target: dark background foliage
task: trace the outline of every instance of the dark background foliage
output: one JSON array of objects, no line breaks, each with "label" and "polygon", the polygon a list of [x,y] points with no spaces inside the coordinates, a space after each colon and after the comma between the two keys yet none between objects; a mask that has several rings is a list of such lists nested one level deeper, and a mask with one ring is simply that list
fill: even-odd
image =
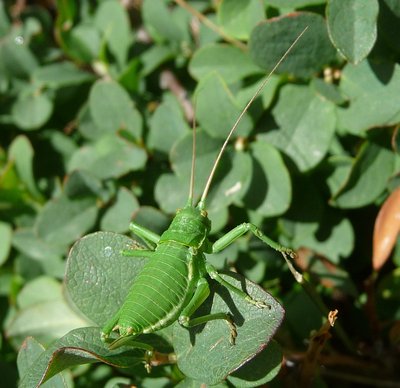
[{"label": "dark background foliage", "polygon": [[[2,333],[0,340],[0,369],[4,386],[13,386],[25,375],[24,386],[34,386],[46,375],[53,375],[67,366],[75,366],[50,380],[56,386],[122,386],[130,383],[141,387],[198,386],[202,382],[233,386],[279,385],[326,386],[397,386],[399,380],[400,302],[400,252],[398,238],[400,211],[399,176],[400,69],[399,63],[400,4],[398,0],[319,0],[87,1],[0,1],[0,294]],[[73,250],[66,268],[69,248],[86,233],[104,231],[95,238],[111,239],[108,246],[93,243],[92,249],[118,248],[125,240],[131,218],[160,234],[166,228],[176,209],[185,205],[189,182],[193,117],[198,122],[196,196],[200,196],[212,163],[228,131],[261,81],[305,27],[309,28],[272,77],[241,122],[221,162],[206,203],[213,226],[211,239],[216,239],[241,222],[251,221],[279,243],[293,248],[299,256],[293,263],[308,282],[298,284],[284,259],[257,240],[247,235],[223,252],[208,259],[219,269],[233,269],[264,288],[280,302],[286,311],[283,323],[267,348],[252,361],[252,371],[241,368],[224,382],[220,375],[201,377],[183,362],[156,367],[149,376],[140,368],[117,369],[97,361],[130,368],[137,354],[107,359],[96,328],[123,297],[137,267],[113,255],[109,266],[75,267]],[[98,306],[78,287],[105,275],[123,285],[122,294],[107,302],[108,289],[103,287],[96,295]],[[334,328],[327,325],[328,312],[338,310]],[[168,343],[172,335],[167,331],[162,337]],[[178,355],[184,344],[173,344]],[[263,292],[248,282],[251,292]],[[82,353],[67,352],[81,346]],[[279,376],[279,367],[282,350],[284,358]]]}]

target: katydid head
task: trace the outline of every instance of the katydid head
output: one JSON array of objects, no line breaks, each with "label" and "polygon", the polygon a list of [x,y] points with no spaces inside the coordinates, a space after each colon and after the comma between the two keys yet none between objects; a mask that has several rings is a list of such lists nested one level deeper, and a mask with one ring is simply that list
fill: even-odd
[{"label": "katydid head", "polygon": [[178,210],[168,229],[161,235],[160,242],[167,241],[175,241],[183,245],[198,248],[203,245],[204,242],[207,238],[210,232],[211,227],[211,223],[207,215],[207,212],[191,205],[188,205],[183,208]]}]

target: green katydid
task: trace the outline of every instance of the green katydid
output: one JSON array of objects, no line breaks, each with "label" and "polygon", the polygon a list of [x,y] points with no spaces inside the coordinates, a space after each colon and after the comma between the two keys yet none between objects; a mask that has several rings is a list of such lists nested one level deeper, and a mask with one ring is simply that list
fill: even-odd
[{"label": "green katydid", "polygon": [[149,260],[137,276],[124,303],[117,313],[107,322],[102,331],[102,338],[107,341],[112,331],[118,331],[119,337],[110,344],[111,350],[126,344],[152,352],[151,346],[135,340],[138,335],[155,332],[176,322],[187,328],[218,319],[226,320],[230,331],[230,343],[234,344],[237,333],[232,317],[224,312],[210,314],[194,318],[191,317],[207,298],[210,292],[206,275],[258,308],[270,308],[268,304],[261,300],[253,299],[250,295],[223,279],[211,264],[207,262],[204,254],[218,253],[247,232],[251,232],[267,245],[285,255],[295,256],[291,250],[283,247],[266,236],[252,223],[244,223],[234,228],[214,243],[209,240],[211,224],[206,211],[206,198],[220,159],[231,137],[244,114],[267,83],[270,77],[304,33],[306,28],[295,40],[260,86],[239,116],[229,133],[213,165],[198,205],[193,205],[195,159],[195,130],[193,136],[193,149],[189,196],[186,206],[178,210],[169,227],[161,236],[133,222],[130,225],[130,230],[148,244],[148,249],[134,249],[121,252],[126,256],[148,258]]}]

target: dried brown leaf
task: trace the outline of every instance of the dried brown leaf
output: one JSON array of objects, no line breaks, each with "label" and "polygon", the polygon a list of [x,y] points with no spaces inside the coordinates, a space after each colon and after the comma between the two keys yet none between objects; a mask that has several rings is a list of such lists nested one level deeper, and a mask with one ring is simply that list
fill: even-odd
[{"label": "dried brown leaf", "polygon": [[374,271],[379,271],[381,267],[385,264],[396,242],[400,229],[400,187],[391,193],[382,206],[375,221],[373,236],[373,250],[372,263]]}]

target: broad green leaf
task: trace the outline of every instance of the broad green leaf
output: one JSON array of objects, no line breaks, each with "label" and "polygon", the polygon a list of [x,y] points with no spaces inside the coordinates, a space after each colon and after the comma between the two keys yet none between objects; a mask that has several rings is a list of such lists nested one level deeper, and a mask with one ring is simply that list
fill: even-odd
[{"label": "broad green leaf", "polygon": [[[31,367],[39,356],[44,352],[44,348],[37,340],[32,337],[28,337],[23,343],[18,353],[17,362],[18,370],[20,378],[23,378],[24,375],[29,372],[30,367]],[[51,382],[44,383],[41,387],[46,388],[55,388],[59,387],[62,388],[71,386],[71,380],[68,384],[66,380],[70,380],[69,375],[68,378],[64,372],[54,377]]]},{"label": "broad green leaf", "polygon": [[29,78],[32,73],[39,65],[37,59],[30,50],[26,42],[21,42],[19,35],[15,33],[13,33],[0,42],[0,57],[5,70],[10,77],[21,78]]},{"label": "broad green leaf", "polygon": [[55,89],[75,85],[80,85],[80,84],[94,80],[94,76],[91,74],[78,68],[70,62],[61,62],[59,63],[54,63],[44,66],[36,68],[32,75],[33,81],[38,83],[44,86]]},{"label": "broad green leaf", "polygon": [[326,160],[327,169],[329,170],[329,174],[326,180],[326,182],[329,188],[330,192],[332,196],[339,191],[343,184],[343,183],[349,175],[352,168],[353,163],[353,159],[348,156],[343,156],[332,156]]},{"label": "broad green leaf", "polygon": [[344,57],[352,63],[357,64],[367,56],[371,50],[376,40],[377,34],[377,22],[379,7],[377,0],[368,1],[360,0],[349,0],[344,2],[339,0],[329,0],[326,12],[327,14],[328,29],[331,39],[335,46]]},{"label": "broad green leaf", "polygon": [[[149,206],[140,206],[134,214],[132,218],[137,223],[142,226],[143,226],[160,235],[167,229],[170,223],[171,219],[159,210],[156,208]],[[183,202],[182,204],[181,208],[183,206]]]},{"label": "broad green leaf", "polygon": [[85,170],[75,170],[66,177],[64,188],[64,192],[66,196],[72,199],[76,198],[80,198],[94,195],[100,198],[104,201],[108,200],[110,195],[103,186],[101,180],[91,174]]},{"label": "broad green leaf", "polygon": [[[202,382],[194,380],[190,378],[186,377],[185,379],[180,381],[175,387],[178,388],[206,388],[207,386]],[[227,383],[225,382],[221,382],[223,383],[213,385],[212,387],[215,388],[227,388],[229,387]]]},{"label": "broad green leaf", "polygon": [[95,198],[80,198],[72,199],[63,194],[47,203],[37,217],[35,225],[35,229],[40,237],[49,242],[55,241],[59,244],[69,244],[73,242],[94,226],[97,216],[98,209]]},{"label": "broad green leaf", "polygon": [[78,327],[87,326],[87,322],[76,315],[70,308],[64,300],[60,298],[61,299],[45,301],[29,306],[18,311],[16,315],[9,324],[6,329],[7,337],[9,337],[15,347],[19,347],[23,341],[28,336],[35,336],[41,343],[48,344],[64,335],[70,331]]},{"label": "broad green leaf", "polygon": [[133,240],[125,236],[109,232],[97,232],[86,236],[76,242],[70,252],[67,263],[65,282],[67,296],[73,305],[83,314],[92,321],[99,325],[104,325],[116,312],[123,302],[136,276],[145,263],[145,259],[127,257],[120,254],[121,250],[132,249],[137,243]]},{"label": "broad green leaf", "polygon": [[7,33],[10,27],[10,21],[6,12],[5,2],[1,2],[0,5],[0,37],[4,37]]},{"label": "broad green leaf", "polygon": [[324,81],[319,78],[313,78],[311,85],[314,89],[316,93],[327,100],[332,102],[338,105],[344,104],[346,102],[346,98],[344,96],[340,91],[337,85]]},{"label": "broad green leaf", "polygon": [[299,177],[293,181],[293,196],[295,200],[289,211],[285,214],[283,224],[286,234],[291,236],[291,244],[295,249],[304,248],[308,248],[320,255],[324,256],[334,263],[338,263],[340,259],[349,256],[354,246],[354,232],[351,224],[348,219],[326,207],[325,200],[319,192],[313,181],[312,177]]},{"label": "broad green leaf", "polygon": [[0,221],[0,267],[7,259],[11,248],[12,238],[13,233],[12,226],[8,223]]},{"label": "broad green leaf", "polygon": [[36,305],[40,303],[58,300],[62,299],[62,291],[61,284],[53,278],[48,276],[42,276],[36,278],[30,282],[25,285],[19,293],[17,297],[17,301],[19,309],[25,309],[32,306]]},{"label": "broad green leaf", "polygon": [[183,37],[183,32],[174,21],[171,15],[171,11],[168,9],[166,0],[144,0],[142,7],[142,16],[146,29],[155,41],[160,42],[164,42],[166,41],[172,43],[176,48]]},{"label": "broad green leaf", "polygon": [[87,23],[81,23],[74,26],[65,37],[68,47],[67,49],[69,54],[80,62],[87,63],[91,63],[98,58],[101,46],[101,37],[99,32],[94,25]]},{"label": "broad green leaf", "polygon": [[[259,94],[259,98],[257,98],[257,102],[249,107],[249,111],[253,117],[257,118],[263,114],[265,110],[269,107],[272,102],[280,82],[281,76],[271,75],[265,87],[261,90]],[[239,90],[236,96],[239,106],[246,106],[258,89],[263,80],[263,78],[253,84],[242,88]]]},{"label": "broad green leaf", "polygon": [[140,60],[142,65],[141,74],[144,77],[151,73],[163,63],[173,58],[174,57],[174,53],[172,49],[168,47],[164,46],[152,46],[141,55]]},{"label": "broad green leaf", "polygon": [[127,58],[128,50],[132,40],[128,15],[122,4],[116,1],[105,1],[100,4],[95,15],[94,22],[97,27],[103,34],[103,40],[107,43],[110,50],[117,60],[118,63],[121,67],[125,65]]},{"label": "broad green leaf", "polygon": [[150,120],[150,130],[148,138],[148,145],[149,147],[167,154],[169,153],[174,143],[184,136],[189,130],[189,128],[185,120],[181,109],[175,100],[169,98],[159,105]]},{"label": "broad green leaf", "polygon": [[219,23],[225,33],[235,38],[247,40],[249,38],[251,31],[256,24],[265,18],[264,4],[260,1],[246,0],[239,1],[233,0],[224,0],[219,4],[217,15]]},{"label": "broad green leaf", "polygon": [[191,74],[196,80],[200,80],[211,73],[216,72],[223,78],[226,83],[230,84],[238,81],[250,75],[259,73],[262,71],[252,61],[248,54],[236,47],[223,44],[212,44],[203,47],[196,51],[189,64],[189,70]]},{"label": "broad green leaf", "polygon": [[110,134],[101,137],[98,141],[93,144],[82,147],[73,155],[68,165],[68,171],[78,170],[83,168],[95,176],[100,179],[117,178],[126,174],[131,171],[141,169],[144,165],[146,161],[146,153],[142,148],[115,135]]},{"label": "broad green leaf", "polygon": [[21,380],[19,388],[28,388],[37,387],[57,374],[67,368],[84,364],[89,364],[99,362],[104,362],[117,367],[124,368],[128,368],[136,364],[143,362],[143,351],[137,350],[129,350],[125,347],[110,351],[107,345],[100,341],[100,329],[92,327],[87,327],[74,330],[70,332],[47,348],[32,364]]},{"label": "broad green leaf", "polygon": [[111,231],[119,233],[123,233],[127,232],[129,228],[129,224],[135,211],[139,208],[139,204],[135,196],[128,190],[125,187],[121,187],[118,191],[115,201],[107,210],[101,220],[100,227],[103,230]]},{"label": "broad green leaf", "polygon": [[381,141],[381,140],[366,141],[360,149],[349,175],[338,192],[337,191],[331,200],[332,205],[342,208],[357,208],[373,203],[386,188],[390,177],[394,171],[395,156],[391,151],[388,145]]},{"label": "broad green leaf", "polygon": [[26,136],[20,135],[14,139],[10,146],[9,151],[9,159],[13,160],[15,164],[16,169],[21,180],[25,184],[32,196],[40,200],[42,196],[38,190],[36,184],[33,173],[33,161],[34,151],[32,146],[29,140]]},{"label": "broad green leaf", "polygon": [[324,19],[319,15],[314,13],[298,12],[276,18],[270,19],[262,23],[255,27],[251,35],[249,43],[250,54],[256,64],[269,73],[282,57],[287,50],[303,30],[308,26],[307,30],[283,62],[276,71],[278,73],[288,73],[293,74],[298,77],[307,78],[319,71],[325,66],[335,59],[335,50],[329,39]]},{"label": "broad green leaf", "polygon": [[43,126],[49,119],[53,111],[53,102],[44,94],[35,93],[37,94],[20,94],[12,108],[12,115],[14,123],[22,129],[27,131],[36,130]]},{"label": "broad green leaf", "polygon": [[[194,379],[212,385],[220,382],[267,346],[280,325],[284,315],[284,311],[280,304],[269,294],[258,286],[236,274],[231,273],[227,275],[222,275],[223,279],[237,287],[242,288],[245,284],[245,289],[253,298],[265,301],[271,308],[257,308],[224,287],[214,284],[212,286],[212,305],[210,299],[196,311],[196,317],[211,313],[230,312],[237,326],[237,337],[234,347],[229,342],[230,329],[224,320],[213,320],[204,325],[196,327],[189,331],[177,324],[174,325],[174,337],[173,342],[180,370],[186,375]],[[271,368],[277,368],[275,363]],[[206,359],[203,354],[207,354]]]},{"label": "broad green leaf", "polygon": [[326,211],[319,220],[315,220],[315,222],[299,223],[296,226],[295,237],[292,241],[293,248],[297,249],[306,247],[319,254],[327,258],[334,263],[339,264],[340,260],[349,256],[353,250],[355,237],[353,228],[349,220],[339,216],[330,211]]},{"label": "broad green leaf", "polygon": [[166,213],[170,214],[174,214],[178,208],[180,208],[186,204],[187,202],[189,190],[189,181],[186,179],[182,179],[174,174],[170,173],[165,173],[160,176],[157,181],[155,187],[154,192],[155,198],[157,202],[159,207]]},{"label": "broad green leaf", "polygon": [[[234,97],[223,80],[218,74],[214,72],[201,80],[196,89],[196,103],[197,111],[196,116],[201,126],[210,136],[221,139],[225,139],[241,112],[243,107],[239,107]],[[247,136],[250,132],[253,126],[251,118],[245,114],[239,124],[235,134],[242,136]]]},{"label": "broad green leaf", "polygon": [[140,114],[134,107],[134,105],[127,92],[118,84],[112,81],[98,81],[93,86],[90,93],[89,100],[90,113],[97,127],[105,133],[115,133],[120,130],[127,130],[130,134],[136,138],[140,138],[142,127],[142,120]]},{"label": "broad green leaf", "polygon": [[291,185],[289,173],[284,163],[280,154],[276,149],[263,140],[254,142],[251,146],[251,153],[253,157],[253,171],[250,185],[246,194],[243,199],[246,208],[253,210],[266,217],[272,217],[284,213],[288,208],[291,202]]},{"label": "broad green leaf", "polygon": [[[238,200],[246,193],[251,177],[252,166],[249,156],[245,153],[228,149],[220,161],[217,174],[213,180],[207,200],[207,208],[210,210],[216,210],[225,207]],[[204,188],[217,154],[220,148],[220,142],[212,138],[203,131],[199,131],[196,139],[197,149],[196,153],[195,192],[197,193],[201,192]],[[174,170],[182,182],[186,182],[187,190],[189,185],[191,161],[192,157],[191,136],[188,135],[175,145],[171,154],[171,162]],[[180,207],[185,203],[183,202]]]},{"label": "broad green leaf", "polygon": [[374,127],[394,124],[399,120],[398,116],[400,112],[400,96],[398,92],[400,85],[400,65],[388,62],[382,63],[376,63],[365,60],[356,66],[351,64],[346,65],[342,73],[340,88],[341,92],[349,98],[349,106],[345,108],[337,107],[338,126],[354,134],[359,135],[364,131]]},{"label": "broad green leaf", "polygon": [[39,261],[44,261],[49,260],[56,261],[65,253],[67,248],[66,246],[55,241],[47,241],[37,235],[36,231],[30,228],[22,228],[16,230],[13,235],[12,244],[15,248],[27,255],[29,257]]},{"label": "broad green leaf", "polygon": [[327,152],[333,137],[336,121],[334,109],[334,104],[314,94],[311,88],[303,86],[287,85],[282,88],[279,100],[273,111],[274,118],[281,129],[269,132],[261,137],[280,149],[292,158],[301,171],[306,171],[314,167],[323,159]]},{"label": "broad green leaf", "polygon": [[320,4],[322,4],[326,2],[326,0],[268,0],[268,5],[280,8],[298,8],[302,7],[315,5]]},{"label": "broad green leaf", "polygon": [[283,354],[279,346],[275,341],[271,341],[265,349],[255,357],[230,375],[228,376],[227,380],[236,387],[252,387],[259,386],[268,382],[275,378],[281,367]]}]

